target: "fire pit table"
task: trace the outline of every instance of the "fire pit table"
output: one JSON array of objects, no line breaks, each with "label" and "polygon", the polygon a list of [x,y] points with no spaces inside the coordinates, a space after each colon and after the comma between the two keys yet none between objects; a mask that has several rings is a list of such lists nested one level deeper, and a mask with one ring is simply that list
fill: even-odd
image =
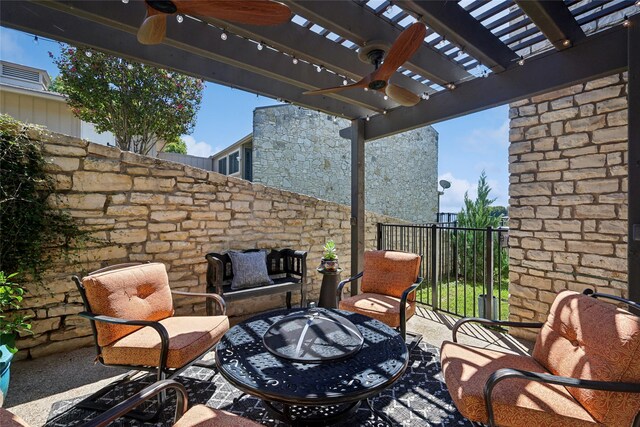
[{"label": "fire pit table", "polygon": [[373,409],[369,399],[388,387],[401,377],[408,365],[408,350],[400,335],[390,327],[377,320],[359,314],[333,309],[312,308],[269,312],[250,319],[231,328],[216,347],[216,363],[223,377],[243,392],[260,398],[275,417],[292,425],[328,425],[353,413],[364,401],[376,416],[383,417]]}]

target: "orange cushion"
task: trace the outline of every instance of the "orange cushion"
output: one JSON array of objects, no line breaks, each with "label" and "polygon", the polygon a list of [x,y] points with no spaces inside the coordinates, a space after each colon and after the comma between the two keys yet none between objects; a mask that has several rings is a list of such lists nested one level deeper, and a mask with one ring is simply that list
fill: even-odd
[{"label": "orange cushion", "polygon": [[[161,263],[150,263],[132,266],[87,276],[83,278],[83,283],[91,310],[95,314],[104,315],[124,319],[157,321],[173,315],[173,303],[165,266]],[[102,322],[96,322],[99,346],[104,346],[108,345],[132,332],[142,328],[138,326],[126,326],[109,324]]]},{"label": "orange cushion", "polygon": [[6,409],[0,408],[0,426],[5,427],[30,427],[21,418],[13,414]]},{"label": "orange cushion", "polygon": [[262,425],[255,422],[223,410],[213,409],[203,405],[195,405],[186,412],[173,427],[258,427]]},{"label": "orange cushion", "polygon": [[[367,251],[364,255],[364,264],[362,282],[361,286],[362,292],[369,293],[385,294],[397,297],[401,297],[402,293],[417,280],[421,259],[419,255],[410,253],[390,251]],[[415,299],[415,293],[410,296],[410,299]]]},{"label": "orange cushion", "polygon": [[[339,304],[339,309],[355,312],[374,318],[392,327],[396,327],[400,326],[400,298],[378,294],[364,293],[341,300]],[[415,302],[408,301],[406,305],[406,320],[414,315],[416,306]]]},{"label": "orange cushion", "polygon": [[[529,427],[538,426],[594,426],[595,421],[564,387],[519,379],[505,379],[496,385],[492,394],[492,399],[496,425]],[[547,371],[531,357],[515,355],[453,343],[445,341],[441,348],[441,364],[446,385],[455,404],[462,415],[471,420],[486,423],[488,419],[483,392],[484,385],[491,374],[500,368],[513,368],[542,373]]]},{"label": "orange cushion", "polygon": [[[590,380],[640,383],[640,318],[607,302],[571,291],[560,292],[552,305],[547,321],[539,333],[532,356],[552,374]],[[569,392],[592,414],[595,419],[607,425],[631,425],[633,419],[640,409],[640,398],[637,394],[608,392],[575,388],[568,388]]]},{"label": "orange cushion", "polygon": [[[228,317],[224,316],[203,316],[191,317],[185,316],[183,317],[172,317],[161,320],[159,323],[165,327],[169,336],[169,348],[167,362],[168,368],[180,368],[204,353],[209,348],[219,341],[229,327]],[[159,366],[161,343],[159,334],[150,327],[144,327],[109,345],[102,348],[102,356],[106,364],[115,364],[149,366]]]}]

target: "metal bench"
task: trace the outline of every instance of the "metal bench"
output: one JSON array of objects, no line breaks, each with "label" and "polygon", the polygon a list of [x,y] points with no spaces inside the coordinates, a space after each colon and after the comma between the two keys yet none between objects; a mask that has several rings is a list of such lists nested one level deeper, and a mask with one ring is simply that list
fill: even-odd
[{"label": "metal bench", "polygon": [[[267,272],[274,283],[255,287],[235,290],[231,289],[231,281],[233,277],[233,271],[231,259],[227,252],[219,253],[210,253],[205,256],[208,264],[206,279],[207,279],[207,292],[219,294],[228,303],[244,299],[282,293],[286,293],[286,300],[287,308],[291,308],[291,298],[292,292],[300,292],[301,297],[300,306],[304,308],[306,297],[306,262],[307,252],[288,249],[277,250],[273,249],[267,255]],[[213,314],[213,305],[208,303],[207,308],[207,314]],[[259,249],[248,249],[240,252],[252,252],[259,251]]]}]

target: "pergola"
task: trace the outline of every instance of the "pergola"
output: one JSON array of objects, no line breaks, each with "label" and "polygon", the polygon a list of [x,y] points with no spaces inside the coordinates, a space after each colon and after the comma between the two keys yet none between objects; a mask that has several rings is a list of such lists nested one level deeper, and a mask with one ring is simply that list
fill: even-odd
[{"label": "pergola", "polygon": [[[554,0],[500,0],[430,1],[348,0],[338,1],[284,0],[293,13],[291,21],[275,26],[248,26],[208,18],[185,16],[181,24],[169,18],[166,38],[161,45],[147,46],[137,42],[136,33],[145,16],[143,1],[49,1],[1,1],[0,6],[1,25],[76,45],[86,46],[145,63],[174,70],[206,80],[270,97],[351,120],[352,126],[340,132],[352,141],[352,271],[357,272],[362,263],[364,247],[364,157],[365,142],[623,71],[629,71],[628,111],[629,117],[628,183],[628,277],[630,298],[640,302],[640,13],[636,0]],[[422,101],[414,107],[402,107],[377,92],[357,89],[321,96],[303,95],[305,91],[354,82],[373,71],[373,66],[358,59],[357,48],[381,41],[390,45],[406,27],[417,20],[427,24],[427,35],[420,49],[392,78],[392,82],[422,96]],[[615,23],[603,31],[591,31],[604,21]],[[634,15],[622,18],[619,12],[631,7]]]}]

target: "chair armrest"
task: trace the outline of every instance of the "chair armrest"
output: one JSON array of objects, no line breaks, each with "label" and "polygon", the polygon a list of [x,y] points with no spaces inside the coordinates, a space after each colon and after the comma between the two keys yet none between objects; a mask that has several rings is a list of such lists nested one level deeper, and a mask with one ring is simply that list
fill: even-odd
[{"label": "chair armrest", "polygon": [[[169,343],[169,335],[165,327],[157,321],[134,320],[117,318],[104,315],[98,315],[84,311],[77,314],[81,317],[86,318],[92,321],[129,326],[140,326],[153,328],[158,334],[161,340],[161,351],[159,365],[159,373],[165,370],[168,353]],[[96,337],[96,343],[97,341],[97,335]]]},{"label": "chair armrest", "polygon": [[152,398],[161,392],[168,389],[175,389],[177,397],[174,424],[178,421],[186,411],[188,406],[188,393],[184,386],[175,380],[163,380],[154,383],[122,402],[83,425],[83,427],[103,427],[108,425],[117,419],[125,415],[136,407]]},{"label": "chair armrest", "polygon": [[452,336],[453,342],[457,342],[457,331],[463,324],[471,322],[495,326],[521,327],[530,328],[540,328],[545,324],[540,322],[525,322],[505,321],[493,320],[481,318],[462,318],[457,321],[454,325],[452,329]]},{"label": "chair armrest", "polygon": [[404,290],[401,296],[401,307],[404,307],[408,298],[409,295],[413,292],[415,292],[422,282],[422,278],[418,276],[416,283],[412,284],[411,286]]},{"label": "chair armrest", "polygon": [[222,311],[222,315],[226,315],[226,304],[224,300],[220,295],[213,293],[203,293],[191,292],[172,290],[171,293],[175,295],[195,297],[201,297],[207,299],[213,299],[221,310]]},{"label": "chair armrest", "polygon": [[336,290],[336,302],[337,302],[336,306],[338,306],[338,304],[341,300],[343,287],[348,283],[356,280],[362,277],[364,272],[360,272],[354,276],[339,282],[338,286]]},{"label": "chair armrest", "polygon": [[507,368],[503,368],[496,371],[490,375],[485,384],[483,393],[490,426],[494,426],[495,424],[491,398],[492,392],[495,386],[501,381],[508,378],[520,378],[532,381],[540,382],[578,388],[617,392],[640,393],[640,383],[630,383],[618,382],[598,381],[552,375],[552,374],[532,372],[523,370]]},{"label": "chair armrest", "polygon": [[223,289],[224,265],[223,261],[218,258],[212,254],[207,254],[205,257],[208,263],[208,266],[206,275],[207,287],[207,291],[210,293],[214,292],[220,295],[223,295]]}]

